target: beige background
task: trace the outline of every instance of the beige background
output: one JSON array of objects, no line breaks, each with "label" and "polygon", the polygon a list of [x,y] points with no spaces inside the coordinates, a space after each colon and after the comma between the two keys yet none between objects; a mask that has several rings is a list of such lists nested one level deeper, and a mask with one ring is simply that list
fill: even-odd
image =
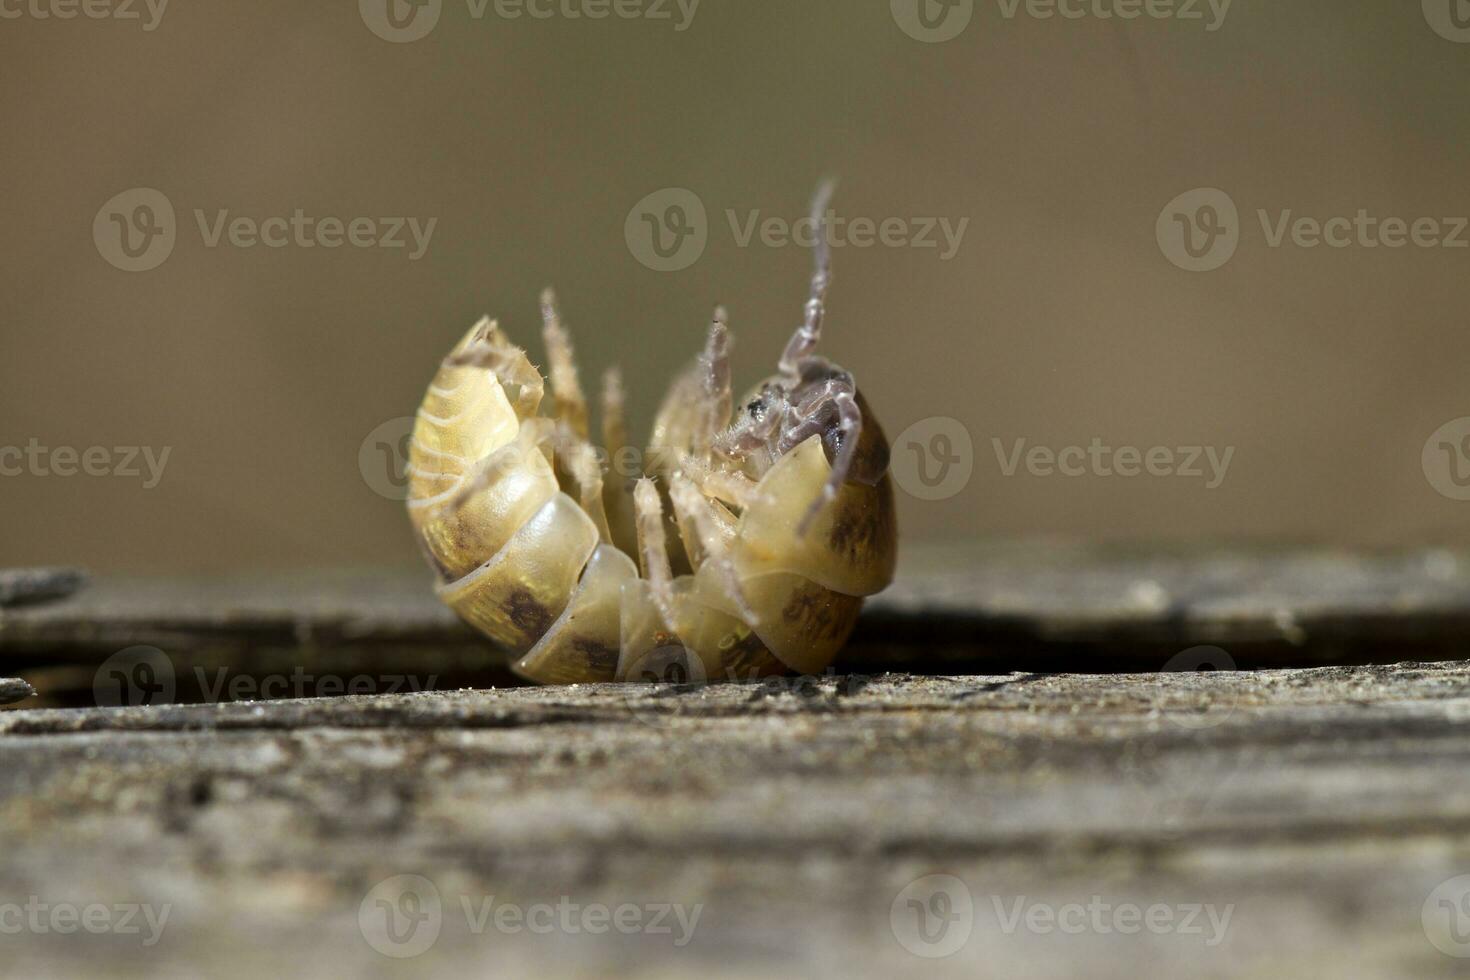
[{"label": "beige background", "polygon": [[[891,435],[930,415],[961,419],[975,441],[974,475],[964,492],[940,503],[901,497],[903,530],[914,537],[1043,532],[1108,538],[1307,538],[1374,543],[1464,540],[1470,506],[1435,493],[1420,463],[1425,439],[1444,422],[1470,413],[1470,250],[1268,248],[1254,211],[1413,217],[1470,214],[1470,47],[1437,36],[1416,3],[1236,0],[1218,32],[1198,22],[1007,19],[987,0],[957,39],[923,44],[899,30],[885,0],[703,0],[686,32],[667,21],[475,20],[454,0],[425,40],[393,45],[369,32],[353,2],[172,3],[151,33],[134,21],[0,20],[0,164],[7,204],[0,228],[0,445],[172,447],[162,485],[145,491],[137,478],[0,477],[0,563],[79,562],[98,568],[186,569],[416,560],[400,505],[373,492],[358,469],[359,445],[381,422],[412,413],[439,356],[480,312],[494,313],[541,360],[535,302],[542,285],[558,286],[590,381],[615,358],[629,374],[635,425],[644,430],[666,378],[698,345],[713,302],[731,305],[742,381],[768,370],[800,313],[809,263],[804,250],[735,244],[724,211],[797,217],[821,173],[840,173],[843,216],[971,219],[957,257],[903,248],[839,249],[826,352],[855,372]],[[205,248],[193,209],[236,214],[438,217],[429,253],[416,263],[399,251]],[[1211,492],[1197,479],[1002,476],[991,439],[1065,447],[1099,437],[1112,444],[1235,446],[1226,482]],[[1162,256],[1154,223],[1171,197],[1202,185],[1226,189],[1240,208],[1243,234],[1234,259],[1214,273],[1181,272]],[[637,263],[624,242],[624,217],[642,196],[669,185],[693,189],[710,211],[709,247],[690,269],[660,274]],[[157,270],[129,275],[101,259],[90,229],[103,202],[133,186],[162,190],[180,214],[176,250]]]}]

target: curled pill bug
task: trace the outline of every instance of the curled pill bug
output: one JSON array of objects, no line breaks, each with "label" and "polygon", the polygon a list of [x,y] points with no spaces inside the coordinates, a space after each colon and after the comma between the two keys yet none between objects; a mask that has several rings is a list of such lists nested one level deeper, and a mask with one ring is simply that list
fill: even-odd
[{"label": "curled pill bug", "polygon": [[416,536],[436,575],[437,595],[470,625],[510,651],[515,672],[538,683],[748,678],[825,671],[850,636],[864,599],[891,582],[898,549],[888,443],[850,373],[814,352],[823,333],[831,261],[822,220],[830,198],[831,184],[821,187],[813,204],[815,269],[804,317],[778,361],[777,372],[736,402],[732,397],[727,313],[716,309],[703,353],[675,378],[657,413],[638,479],[605,478],[603,460],[629,458],[622,380],[614,370],[603,379],[600,454],[590,440],[588,410],[567,331],[550,290],[540,302],[552,405],[542,414],[548,382],[493,320],[483,320],[470,329],[438,368],[417,415],[410,445],[408,510]]}]

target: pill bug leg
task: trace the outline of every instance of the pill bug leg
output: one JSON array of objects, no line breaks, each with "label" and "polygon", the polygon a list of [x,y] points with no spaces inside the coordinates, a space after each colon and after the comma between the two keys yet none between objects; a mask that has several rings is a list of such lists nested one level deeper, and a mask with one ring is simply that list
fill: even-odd
[{"label": "pill bug leg", "polygon": [[750,627],[758,626],[760,618],[745,596],[731,553],[731,544],[738,531],[735,519],[727,512],[722,514],[712,502],[703,495],[687,477],[678,474],[672,481],[671,496],[678,517],[681,534],[698,570],[709,568],[743,621]]},{"label": "pill bug leg", "polygon": [[540,302],[543,322],[543,338],[548,358],[548,372],[553,396],[555,417],[565,422],[572,432],[585,441],[589,436],[588,411],[586,399],[581,386],[569,333],[562,322],[554,291],[549,288],[543,291]]},{"label": "pill bug leg", "polygon": [[629,450],[624,390],[620,370],[614,367],[608,369],[603,376],[600,401],[603,444],[610,465],[604,488],[604,507],[613,543],[626,554],[632,555],[637,553],[636,527],[632,496],[636,458]]},{"label": "pill bug leg", "polygon": [[676,632],[672,582],[673,578],[669,559],[662,502],[651,478],[642,478],[636,484],[634,493],[641,575],[648,585],[664,626],[671,633]]}]

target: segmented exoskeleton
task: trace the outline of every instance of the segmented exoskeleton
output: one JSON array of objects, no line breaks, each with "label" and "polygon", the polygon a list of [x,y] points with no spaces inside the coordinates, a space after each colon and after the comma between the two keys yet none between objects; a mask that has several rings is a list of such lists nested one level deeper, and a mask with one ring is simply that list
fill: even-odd
[{"label": "segmented exoskeleton", "polygon": [[[863,600],[891,582],[896,554],[896,529],[886,440],[848,372],[813,353],[822,333],[830,271],[824,223],[830,185],[813,202],[816,266],[804,318],[778,362],[778,371],[732,407],[727,314],[716,309],[703,355],[675,379],[657,415],[639,479],[605,479],[601,460],[589,441],[588,408],[553,294],[545,292],[541,304],[553,407],[549,417],[539,414],[546,389],[541,374],[492,320],[476,323],[444,360],[418,412],[410,449],[409,513],[418,537],[438,577],[437,594],[466,621],[515,653],[514,670],[539,683],[567,683],[664,677],[676,662],[680,678],[740,679],[790,671],[813,674],[826,668],[851,633]],[[607,459],[629,459],[620,378],[610,370],[603,385],[602,430]]]}]

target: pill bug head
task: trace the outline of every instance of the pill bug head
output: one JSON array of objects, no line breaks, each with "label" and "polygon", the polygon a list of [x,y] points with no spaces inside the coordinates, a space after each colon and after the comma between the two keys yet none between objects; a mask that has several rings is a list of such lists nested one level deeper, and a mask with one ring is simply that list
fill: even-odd
[{"label": "pill bug head", "polygon": [[[829,665],[853,628],[863,599],[891,582],[898,546],[886,438],[850,372],[816,354],[826,316],[829,258],[822,221],[832,189],[822,187],[813,203],[816,269],[802,320],[769,377],[738,400],[731,397],[729,316],[717,307],[701,355],[674,378],[656,416],[646,453],[629,455],[620,376],[610,371],[602,383],[602,456],[592,448],[586,399],[554,295],[543,294],[541,309],[552,405],[543,415],[543,376],[492,320],[480,321],[451,351],[432,381],[419,411],[410,447],[408,508],[415,534],[437,576],[438,595],[470,624],[510,650],[517,673],[545,684],[632,679],[704,680],[743,679],[790,671],[817,673]],[[642,458],[634,473],[622,464]]]}]

